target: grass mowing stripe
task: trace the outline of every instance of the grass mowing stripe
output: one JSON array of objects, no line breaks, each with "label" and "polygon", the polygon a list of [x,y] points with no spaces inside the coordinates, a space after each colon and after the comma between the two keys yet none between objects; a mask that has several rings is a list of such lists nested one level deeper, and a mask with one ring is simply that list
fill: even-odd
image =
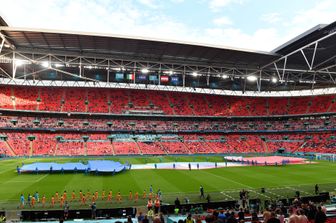
[{"label": "grass mowing stripe", "polygon": [[[156,191],[159,187],[162,190],[165,203],[172,203],[177,195],[181,198],[188,197],[191,202],[200,202],[205,200],[199,200],[199,185],[202,184],[205,189],[205,194],[209,193],[214,200],[238,199],[238,191],[244,188],[251,191],[251,197],[258,197],[262,199],[274,198],[282,195],[283,197],[294,196],[294,191],[297,189],[308,194],[313,194],[313,188],[315,183],[320,183],[320,191],[334,191],[336,183],[333,177],[336,173],[335,163],[320,161],[316,164],[312,165],[291,165],[274,167],[270,166],[246,167],[235,167],[204,170],[133,170],[111,176],[75,174],[63,174],[35,175],[23,174],[19,176],[15,173],[16,166],[23,163],[42,162],[70,162],[86,161],[92,159],[101,159],[118,160],[122,162],[139,163],[154,162],[152,163],[186,161],[184,162],[223,161],[222,157],[183,156],[181,157],[161,156],[163,157],[112,157],[94,158],[90,157],[68,158],[60,158],[54,157],[50,158],[16,159],[0,161],[1,170],[0,175],[0,208],[16,208],[19,198],[19,193],[33,193],[38,190],[41,197],[44,192],[48,198],[57,191],[62,192],[65,188],[70,196],[72,190],[81,190],[99,191],[112,189],[114,193],[120,189],[123,195],[126,199],[129,190],[138,191],[141,197],[143,189],[148,190],[151,183]],[[116,204],[107,205],[103,202],[99,201],[99,205],[103,207],[116,207],[120,205]],[[266,191],[265,196],[259,193],[261,187],[265,187]],[[135,205],[126,200],[120,206]],[[142,200],[136,205],[145,205],[146,201]],[[79,202],[72,204],[72,207],[77,208]],[[295,190],[289,190],[283,186],[288,186]]]},{"label": "grass mowing stripe", "polygon": [[244,184],[228,178],[229,177],[225,177],[214,174],[210,172],[207,172],[207,174],[208,174],[215,177],[222,179],[226,181],[231,182],[238,185],[249,188],[253,188],[251,186]]}]

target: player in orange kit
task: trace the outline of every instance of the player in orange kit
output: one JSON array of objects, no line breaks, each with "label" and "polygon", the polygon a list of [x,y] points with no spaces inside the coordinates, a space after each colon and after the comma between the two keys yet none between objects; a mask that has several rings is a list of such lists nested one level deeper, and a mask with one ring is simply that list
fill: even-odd
[{"label": "player in orange kit", "polygon": [[111,190],[108,194],[107,198],[107,202],[110,203],[112,202],[112,192]]},{"label": "player in orange kit", "polygon": [[64,191],[63,196],[64,201],[68,200],[67,199],[67,193],[68,192]]},{"label": "player in orange kit", "polygon": [[79,200],[81,203],[83,195],[83,194],[81,190],[80,189],[79,196]]},{"label": "player in orange kit", "polygon": [[71,198],[71,202],[74,201],[75,201],[76,197],[74,189],[72,192]]},{"label": "player in orange kit", "polygon": [[105,190],[102,191],[101,200],[105,200]]},{"label": "player in orange kit", "polygon": [[130,201],[134,198],[133,197],[132,191],[129,191],[129,199]]},{"label": "player in orange kit", "polygon": [[94,197],[95,195],[95,200],[98,200],[98,191],[96,191]]},{"label": "player in orange kit", "polygon": [[42,200],[42,206],[44,209],[45,205],[46,199],[45,195],[43,195]]},{"label": "player in orange kit", "polygon": [[35,204],[36,200],[34,196],[33,196],[31,200],[31,205],[33,209],[35,206]]},{"label": "player in orange kit", "polygon": [[141,198],[146,199],[147,195],[146,194],[146,190],[144,190],[143,193],[143,197]]},{"label": "player in orange kit", "polygon": [[84,194],[81,199],[81,205],[85,206],[86,204],[86,197]]},{"label": "player in orange kit", "polygon": [[55,202],[58,202],[59,198],[59,193],[57,191],[55,194]]},{"label": "player in orange kit", "polygon": [[51,207],[54,207],[55,205],[55,199],[53,195],[51,198]]},{"label": "player in orange kit", "polygon": [[122,198],[120,192],[118,192],[116,198],[117,202],[121,203]]},{"label": "player in orange kit", "polygon": [[65,201],[63,194],[60,199],[60,207],[62,208],[64,204],[64,200]]}]

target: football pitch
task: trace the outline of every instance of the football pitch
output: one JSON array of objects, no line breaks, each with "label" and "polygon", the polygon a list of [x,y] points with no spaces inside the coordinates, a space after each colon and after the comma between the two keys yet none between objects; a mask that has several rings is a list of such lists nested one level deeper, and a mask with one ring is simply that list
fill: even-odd
[{"label": "football pitch", "polygon": [[[250,198],[258,198],[265,200],[294,197],[296,191],[300,191],[301,196],[314,195],[314,184],[320,184],[320,192],[324,191],[335,192],[336,186],[336,163],[322,161],[312,164],[289,165],[283,166],[253,166],[231,167],[201,170],[131,170],[113,175],[86,175],[82,173],[25,174],[17,175],[16,166],[36,162],[84,162],[90,159],[110,159],[124,163],[128,162],[134,164],[168,162],[222,162],[224,157],[216,156],[181,156],[177,157],[169,156],[162,157],[113,157],[107,158],[103,157],[97,158],[82,157],[76,158],[30,158],[6,159],[0,161],[0,208],[6,210],[19,208],[20,194],[23,193],[26,199],[29,192],[32,196],[37,190],[41,199],[45,193],[47,208],[49,208],[51,196],[57,191],[61,194],[66,190],[69,201],[73,190],[76,194],[76,200],[70,203],[71,208],[88,208],[89,200],[86,206],[81,206],[78,200],[80,190],[84,193],[98,191],[99,195],[97,203],[97,208],[108,207],[144,206],[147,202],[142,196],[144,190],[148,192],[151,184],[155,193],[159,188],[162,192],[162,199],[164,204],[173,204],[177,196],[183,204],[186,197],[192,203],[207,202],[199,197],[199,188],[201,184],[204,188],[205,194],[209,194],[212,201],[238,200],[240,189],[249,190]],[[113,203],[108,203],[100,198],[103,190],[107,194],[111,189],[113,193]],[[128,199],[129,191],[140,193],[138,202]],[[119,190],[123,198],[120,204],[116,202],[115,196]],[[40,209],[42,205],[38,203],[34,209]],[[266,188],[265,193],[261,193],[261,188]],[[57,204],[55,208],[61,208]],[[25,209],[29,209],[26,205]]]}]

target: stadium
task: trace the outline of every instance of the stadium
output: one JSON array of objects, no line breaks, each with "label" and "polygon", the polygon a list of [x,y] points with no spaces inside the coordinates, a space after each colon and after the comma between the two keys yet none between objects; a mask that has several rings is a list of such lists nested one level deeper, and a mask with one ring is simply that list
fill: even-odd
[{"label": "stadium", "polygon": [[[263,210],[280,208],[290,216],[290,207],[300,204],[304,210],[321,205],[325,208],[328,222],[335,222],[336,159],[336,59],[336,22],[326,25],[318,25],[270,52],[265,52],[165,40],[105,34],[10,27],[0,16],[0,202],[1,213],[7,220],[40,221],[64,219],[120,219],[129,215],[135,222],[139,212],[146,213],[149,201],[172,222],[177,222],[191,213],[197,221],[212,222],[218,213],[245,210],[246,222],[257,222],[253,216],[266,221]],[[311,222],[316,216],[308,216]]]}]

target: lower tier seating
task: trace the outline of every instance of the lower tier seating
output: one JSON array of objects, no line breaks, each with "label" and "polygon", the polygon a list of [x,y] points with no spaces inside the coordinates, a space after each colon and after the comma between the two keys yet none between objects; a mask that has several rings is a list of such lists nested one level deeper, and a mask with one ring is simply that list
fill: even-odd
[{"label": "lower tier seating", "polygon": [[336,153],[336,137],[331,133],[282,134],[245,134],[241,135],[233,134],[224,135],[212,134],[154,135],[129,135],[125,134],[112,136],[107,134],[78,134],[64,133],[60,134],[52,133],[42,133],[0,132],[0,153],[9,156],[38,156],[42,155],[55,156],[53,155],[62,156],[100,155],[137,155],[150,154],[154,155],[175,154],[233,153],[253,153],[276,152],[280,149],[285,149],[285,151],[290,153],[301,152]]}]

